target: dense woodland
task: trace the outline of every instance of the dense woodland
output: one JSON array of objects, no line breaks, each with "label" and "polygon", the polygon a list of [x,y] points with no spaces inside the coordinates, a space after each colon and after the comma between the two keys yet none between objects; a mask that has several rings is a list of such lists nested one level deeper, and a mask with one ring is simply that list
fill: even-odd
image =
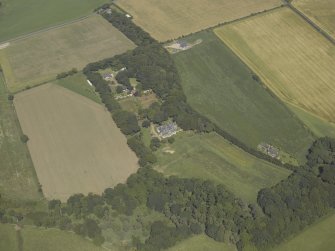
[{"label": "dense woodland", "polygon": [[70,197],[65,204],[57,200],[48,201],[48,210],[39,207],[37,203],[18,203],[0,198],[0,221],[4,223],[32,223],[38,226],[51,227],[58,227],[63,230],[72,230],[80,235],[90,237],[98,246],[104,242],[101,226],[108,218],[118,215],[131,216],[136,208],[144,207],[162,214],[169,220],[170,224],[163,221],[155,221],[150,226],[149,235],[144,241],[134,235],[132,245],[139,250],[163,250],[192,235],[204,233],[216,241],[234,243],[241,251],[247,246],[254,246],[261,250],[265,250],[279,243],[292,234],[300,231],[335,207],[335,140],[328,138],[319,139],[312,145],[307,154],[307,166],[297,168],[286,166],[294,171],[290,176],[273,187],[263,189],[258,193],[257,205],[247,204],[232,194],[223,186],[207,181],[174,177],[165,177],[150,167],[157,160],[153,152],[158,144],[153,140],[150,148],[145,146],[139,134],[140,128],[136,115],[122,110],[119,104],[113,97],[113,92],[107,83],[97,71],[111,67],[116,69],[127,68],[117,77],[121,84],[129,87],[129,78],[136,78],[144,89],[152,89],[160,99],[161,102],[153,104],[149,109],[141,111],[144,126],[151,122],[160,123],[168,118],[173,119],[183,129],[206,133],[214,130],[242,148],[262,158],[268,157],[249,149],[205,118],[194,111],[188,104],[180,84],[179,75],[169,54],[162,46],[122,14],[112,10],[112,14],[103,14],[105,18],[132,40],[139,47],[124,54],[87,65],[83,72],[95,87],[107,109],[111,112],[114,120],[122,132],[128,136],[128,144],[138,156],[141,167],[136,174],[131,175],[125,184],[120,184],[113,188],[107,188],[102,195],[88,195],[76,194]]}]

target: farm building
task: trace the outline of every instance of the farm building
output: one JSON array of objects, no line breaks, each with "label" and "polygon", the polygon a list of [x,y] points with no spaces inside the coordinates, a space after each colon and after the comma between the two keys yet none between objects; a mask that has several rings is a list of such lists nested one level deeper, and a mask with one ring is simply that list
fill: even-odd
[{"label": "farm building", "polygon": [[278,158],[279,156],[279,149],[269,144],[265,143],[262,143],[258,145],[258,149],[265,153],[266,154],[273,158]]},{"label": "farm building", "polygon": [[114,77],[112,73],[107,73],[102,75],[103,79],[107,81],[111,81],[113,78]]},{"label": "farm building", "polygon": [[171,137],[171,136],[176,134],[178,130],[176,123],[170,123],[168,124],[162,125],[157,127],[156,129],[160,137],[165,138]]}]

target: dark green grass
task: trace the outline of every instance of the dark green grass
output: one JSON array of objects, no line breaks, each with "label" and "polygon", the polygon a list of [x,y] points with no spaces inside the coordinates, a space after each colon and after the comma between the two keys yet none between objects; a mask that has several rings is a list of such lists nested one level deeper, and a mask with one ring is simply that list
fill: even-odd
[{"label": "dark green grass", "polygon": [[22,134],[20,126],[12,103],[8,99],[8,95],[2,74],[0,72],[0,193],[3,197],[22,200],[37,200],[42,198],[42,194],[38,192],[38,183],[37,179],[27,146],[21,142],[20,137]]},{"label": "dark green grass", "polygon": [[313,138],[298,119],[276,98],[272,96],[261,84],[254,80],[248,68],[210,31],[206,31],[186,39],[193,40],[201,38],[203,42],[186,51],[174,54],[175,61],[182,80],[182,85],[189,102],[193,108],[210,119],[223,129],[250,147],[256,148],[259,143],[266,142],[278,147],[283,151],[292,155],[301,162],[303,162],[306,150],[313,140]]},{"label": "dark green grass", "polygon": [[84,74],[80,73],[78,73],[78,74],[54,81],[54,83],[59,85],[79,94],[88,98],[100,104],[102,104],[101,100],[98,93],[96,93],[94,87],[90,86],[88,83],[86,78]]},{"label": "dark green grass", "polygon": [[0,43],[9,39],[55,25],[61,24],[68,21],[90,14],[97,7],[107,2],[106,0],[2,0],[2,5],[0,8]]}]

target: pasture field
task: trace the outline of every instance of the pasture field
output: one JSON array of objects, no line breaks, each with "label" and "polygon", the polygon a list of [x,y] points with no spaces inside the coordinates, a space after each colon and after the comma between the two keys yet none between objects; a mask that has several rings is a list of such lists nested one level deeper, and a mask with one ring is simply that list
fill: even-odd
[{"label": "pasture field", "polygon": [[116,0],[116,4],[133,16],[135,23],[151,34],[156,39],[160,41],[164,41],[177,38],[181,36],[196,32],[216,25],[250,15],[250,14],[259,12],[276,7],[283,3],[279,0],[239,0],[235,1],[227,0],[205,0],[201,1],[195,0],[172,0],[168,1],[162,0]]},{"label": "pasture field", "polygon": [[107,2],[103,0],[59,0],[55,1],[47,0],[2,0],[2,5],[0,9],[0,42],[33,32],[55,25],[61,24],[77,18],[91,14],[95,8]]},{"label": "pasture field", "polygon": [[21,128],[12,103],[8,101],[8,95],[3,77],[0,71],[0,174],[0,193],[3,197],[22,200],[38,200],[42,198],[42,196],[38,191],[38,182],[28,148],[25,144],[21,142],[20,137],[22,134]]},{"label": "pasture field", "polygon": [[290,154],[301,162],[304,162],[307,149],[313,141],[313,138],[298,119],[276,98],[271,95],[263,86],[253,79],[249,70],[233,52],[226,46],[211,32],[206,31],[187,38],[189,40],[202,39],[202,43],[193,47],[194,48],[172,55],[175,61],[182,80],[181,83],[190,105],[196,110],[207,117],[221,128],[234,136],[249,147],[256,149],[261,142],[266,142],[280,148],[281,150]]},{"label": "pasture field", "polygon": [[332,36],[335,37],[335,1],[331,0],[295,0],[291,3],[302,12],[310,19],[315,23],[321,28]]},{"label": "pasture field", "polygon": [[167,175],[176,175],[185,178],[193,177],[203,179],[208,179],[223,185],[238,197],[250,203],[255,203],[258,191],[262,188],[271,186],[284,179],[291,173],[288,170],[259,159],[243,151],[227,141],[220,136],[214,133],[199,135],[191,133],[178,133],[173,144],[161,147],[157,152],[158,163],[155,168]]},{"label": "pasture field", "polygon": [[77,93],[90,99],[100,104],[102,104],[101,100],[98,93],[94,90],[96,89],[88,84],[85,74],[79,73],[72,76],[67,77],[63,79],[61,79],[57,80],[53,83],[59,85]]},{"label": "pasture field", "polygon": [[197,251],[235,251],[237,250],[235,246],[220,242],[215,241],[207,236],[203,234],[201,235],[196,235],[185,240],[184,240],[173,247],[168,249],[167,251],[190,251],[188,250]]},{"label": "pasture field", "polygon": [[335,214],[323,218],[318,222],[308,227],[303,231],[296,236],[284,243],[273,249],[272,251],[330,251],[334,251],[335,241]]},{"label": "pasture field", "polygon": [[288,8],[282,8],[277,10],[225,26],[219,28],[215,30],[216,34],[246,63],[257,73],[268,87],[279,97],[285,101],[332,122],[335,122],[335,76],[334,72],[335,58],[335,46],[322,36],[300,17]]},{"label": "pasture field", "polygon": [[296,107],[289,104],[288,103],[288,107],[298,116],[300,120],[304,122],[304,123],[312,132],[312,133],[318,137],[326,137],[326,136],[330,137],[335,138],[335,124],[325,120],[301,109]]},{"label": "pasture field", "polygon": [[55,79],[57,74],[63,72],[76,68],[79,70],[85,66],[90,62],[94,62],[106,58],[122,53],[130,49],[134,48],[134,44],[102,17],[99,15],[93,15],[86,19],[67,25],[63,27],[51,30],[11,43],[9,47],[0,50],[0,60],[8,86],[10,91],[14,92],[23,89],[27,86],[31,86]]},{"label": "pasture field", "polygon": [[109,113],[104,107],[80,95],[54,84],[46,84],[21,93],[17,94],[14,102],[23,131],[30,139],[28,144],[39,180],[46,198],[57,198],[64,201],[71,195],[75,193],[101,193],[104,189],[125,181],[129,175],[135,172],[138,168],[136,155],[128,148],[125,137],[116,126]]},{"label": "pasture field", "polygon": [[[24,226],[19,233],[14,229],[14,225],[4,224],[0,224],[0,250],[9,251],[35,251],[39,250],[48,251],[61,251],[65,250],[78,251],[101,251],[106,250],[101,247],[98,247],[90,241],[79,236],[71,232],[63,231],[56,229],[51,229],[39,228],[32,226]],[[21,235],[21,243],[19,246],[20,239],[19,235]]]}]

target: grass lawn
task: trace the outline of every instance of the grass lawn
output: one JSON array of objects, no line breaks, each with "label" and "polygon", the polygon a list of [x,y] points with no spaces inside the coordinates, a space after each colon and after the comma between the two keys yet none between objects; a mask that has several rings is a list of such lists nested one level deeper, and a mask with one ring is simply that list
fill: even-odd
[{"label": "grass lawn", "polygon": [[180,132],[175,137],[175,143],[163,145],[157,152],[158,162],[155,168],[167,175],[175,175],[187,178],[191,177],[211,180],[217,183],[221,183],[238,197],[243,199],[248,202],[255,203],[258,191],[262,188],[271,186],[284,179],[291,173],[288,170],[274,165],[259,159],[245,152],[231,144],[215,133],[200,135],[184,132]]},{"label": "grass lawn", "polygon": [[131,14],[134,18],[134,22],[140,26],[158,40],[163,41],[176,38],[214,26],[218,24],[237,19],[255,13],[278,6],[283,3],[279,0],[201,0],[168,0],[116,0],[116,4]]},{"label": "grass lawn", "polygon": [[120,131],[112,119],[110,114],[103,106],[67,89],[54,84],[46,84],[15,95],[15,107],[23,130],[30,138],[28,145],[44,195],[49,199],[55,198],[65,200],[74,193],[81,193],[86,194],[91,192],[100,194],[107,188],[123,182],[138,169],[137,158],[134,152],[130,150],[126,142],[126,138]]},{"label": "grass lawn", "polygon": [[188,50],[172,55],[175,61],[182,80],[182,85],[185,93],[191,106],[199,112],[207,117],[218,125],[224,130],[233,135],[248,146],[256,149],[261,142],[266,142],[271,144],[292,155],[303,163],[306,151],[313,139],[298,119],[278,99],[273,97],[269,93],[263,86],[253,79],[249,69],[242,63],[240,59],[211,32],[206,31],[186,39],[191,40],[202,39],[202,43]]},{"label": "grass lawn", "polygon": [[183,241],[179,243],[173,247],[168,249],[167,251],[191,251],[189,250],[196,251],[235,251],[237,250],[235,246],[220,242],[217,242],[207,236],[203,234],[201,235],[197,235]]},{"label": "grass lawn", "polygon": [[80,73],[74,75],[63,79],[57,80],[52,83],[59,85],[77,93],[94,101],[100,104],[102,104],[101,100],[98,93],[96,93],[94,87],[91,87],[88,83],[86,78],[84,74]]},{"label": "grass lawn", "polygon": [[306,15],[315,23],[320,27],[331,35],[335,38],[335,1],[333,0],[292,0],[292,4]]},{"label": "grass lawn", "polygon": [[335,123],[335,76],[334,72],[335,58],[335,46],[320,34],[309,24],[294,12],[290,9],[285,7],[215,29],[216,34],[251,68],[257,73],[268,87],[279,97],[284,101],[314,114],[328,121]]},{"label": "grass lawn", "polygon": [[32,161],[27,147],[20,139],[22,132],[12,103],[8,101],[8,95],[2,74],[0,72],[0,174],[0,192],[2,196],[14,199],[27,200],[34,200],[41,199],[42,195],[38,191],[38,183]]},{"label": "grass lawn", "polygon": [[10,91],[16,92],[30,86],[51,81],[55,79],[57,74],[76,68],[80,70],[89,63],[113,56],[134,48],[134,44],[102,17],[99,15],[93,15],[86,19],[72,23],[63,27],[43,32],[21,40],[13,42],[7,48],[0,50],[0,62]]},{"label": "grass lawn", "polygon": [[39,30],[50,26],[59,24],[90,14],[97,7],[105,3],[105,0],[59,0],[55,1],[49,0],[2,0],[2,5],[0,8],[0,42],[25,34]]},{"label": "grass lawn", "polygon": [[[39,228],[32,226],[24,226],[19,233],[14,229],[14,225],[0,224],[0,250],[9,251],[101,251],[106,250],[101,247],[95,246],[92,242],[81,237],[73,233],[69,232],[62,231],[57,229],[51,229]],[[19,248],[19,235],[21,235],[21,248]]]},{"label": "grass lawn", "polygon": [[335,244],[335,213],[329,216],[322,219],[318,222],[307,228],[296,236],[284,243],[273,249],[272,251],[333,251]]}]

